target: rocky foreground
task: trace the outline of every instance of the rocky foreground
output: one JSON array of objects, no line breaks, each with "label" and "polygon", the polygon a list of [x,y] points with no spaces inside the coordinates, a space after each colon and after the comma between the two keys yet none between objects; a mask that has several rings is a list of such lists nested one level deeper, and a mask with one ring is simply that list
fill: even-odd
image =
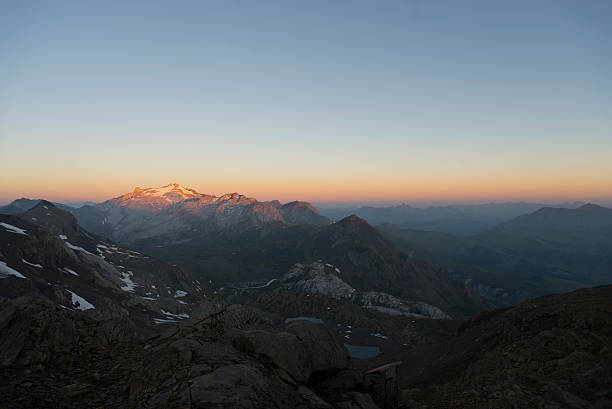
[{"label": "rocky foreground", "polygon": [[21,298],[0,301],[0,394],[3,398],[2,406],[10,408],[247,408],[378,408],[371,394],[377,381],[375,376],[365,377],[362,371],[351,369],[351,361],[336,332],[308,322],[296,322],[276,330],[264,314],[248,307],[234,306],[206,317],[195,318],[154,337],[139,338],[131,321],[120,318],[96,320],[82,312],[68,310],[42,300]]},{"label": "rocky foreground", "polygon": [[612,408],[612,286],[601,286],[565,294],[540,297],[510,308],[500,309],[480,315],[467,322],[456,336],[444,342],[407,353],[388,354],[375,359],[383,363],[392,360],[403,360],[399,378],[403,404],[407,408],[540,408],[544,409],[563,408]]},{"label": "rocky foreground", "polygon": [[252,307],[235,305],[187,320],[153,336],[143,337],[127,318],[95,319],[85,311],[71,311],[48,301],[29,298],[0,299],[0,393],[3,407],[16,408],[337,408],[386,408],[384,381],[378,373],[365,375],[369,369],[392,362],[402,361],[399,371],[399,408],[612,408],[612,285],[534,299],[515,307],[484,313],[470,320],[451,339],[407,352],[386,353],[368,361],[349,358],[336,331],[304,320],[275,327],[273,317]]}]

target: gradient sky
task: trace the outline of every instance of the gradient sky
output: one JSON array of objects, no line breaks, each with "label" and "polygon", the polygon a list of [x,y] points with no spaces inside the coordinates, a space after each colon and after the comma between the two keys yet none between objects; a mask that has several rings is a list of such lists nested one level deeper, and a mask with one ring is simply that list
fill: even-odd
[{"label": "gradient sky", "polygon": [[213,194],[237,191],[263,199],[330,201],[403,200],[612,199],[612,1],[275,1],[0,1],[0,202],[23,196],[57,200],[108,199],[138,187],[159,186],[174,182]]}]

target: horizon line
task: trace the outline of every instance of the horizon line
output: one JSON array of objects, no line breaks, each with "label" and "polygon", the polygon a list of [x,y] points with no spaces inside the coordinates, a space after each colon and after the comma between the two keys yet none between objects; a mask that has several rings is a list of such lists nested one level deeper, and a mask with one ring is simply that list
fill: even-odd
[{"label": "horizon line", "polygon": [[[511,198],[453,198],[445,199],[435,198],[401,199],[374,198],[368,199],[337,199],[325,200],[291,199],[287,200],[273,199],[260,199],[254,196],[244,195],[262,202],[268,202],[276,200],[282,203],[287,203],[295,201],[304,201],[320,207],[362,206],[381,207],[400,206],[404,205],[417,207],[422,206],[480,205],[493,204],[499,205],[504,204],[534,204],[555,206],[585,204],[594,204],[606,207],[612,205],[612,196],[606,197],[573,197],[539,198],[535,197]],[[0,206],[8,205],[17,200],[23,199],[32,200],[43,200],[67,205],[88,203],[99,204],[120,196],[99,200],[88,198],[63,198],[31,197],[23,196],[15,198],[0,198]],[[224,194],[213,194],[218,197]]]}]

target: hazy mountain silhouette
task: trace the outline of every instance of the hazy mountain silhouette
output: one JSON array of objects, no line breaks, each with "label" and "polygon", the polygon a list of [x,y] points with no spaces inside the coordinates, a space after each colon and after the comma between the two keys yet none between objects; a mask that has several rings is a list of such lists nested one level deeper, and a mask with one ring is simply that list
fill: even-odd
[{"label": "hazy mountain silhouette", "polygon": [[[469,236],[483,232],[501,223],[521,215],[533,212],[548,205],[544,204],[521,202],[508,202],[504,203],[489,203],[485,204],[414,207],[406,204],[402,205],[385,207],[375,207],[367,206],[354,209],[321,209],[321,213],[333,220],[337,220],[352,214],[359,216],[373,225],[392,223],[404,228],[423,230],[438,231],[461,236]],[[581,202],[561,204],[555,207],[567,207],[574,208],[583,204]]]},{"label": "hazy mountain silhouette", "polygon": [[553,292],[566,292],[580,287],[597,285],[612,282],[612,210],[596,205],[588,204],[575,209],[543,208],[531,214],[519,217],[495,227],[486,232],[470,237],[459,237],[447,234],[398,228],[392,225],[383,225],[378,228],[410,254],[441,266],[457,279],[466,280],[484,296],[500,305],[512,304],[535,296]]}]

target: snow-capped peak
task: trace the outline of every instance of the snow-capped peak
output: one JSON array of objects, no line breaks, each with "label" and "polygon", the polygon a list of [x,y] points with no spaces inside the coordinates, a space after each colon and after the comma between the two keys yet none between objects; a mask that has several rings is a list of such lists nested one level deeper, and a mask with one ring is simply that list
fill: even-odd
[{"label": "snow-capped peak", "polygon": [[165,199],[172,202],[176,202],[194,198],[203,197],[207,196],[197,192],[193,189],[184,187],[176,183],[173,183],[157,188],[146,188],[144,189],[136,187],[131,197],[145,198],[146,197],[150,198],[157,197]]},{"label": "snow-capped peak", "polygon": [[144,188],[136,187],[133,192],[128,193],[108,201],[116,205],[145,210],[160,210],[179,203],[195,199],[199,201],[209,202],[217,198],[211,195],[201,194],[193,189],[184,187],[176,183],[170,184],[156,188]]}]

